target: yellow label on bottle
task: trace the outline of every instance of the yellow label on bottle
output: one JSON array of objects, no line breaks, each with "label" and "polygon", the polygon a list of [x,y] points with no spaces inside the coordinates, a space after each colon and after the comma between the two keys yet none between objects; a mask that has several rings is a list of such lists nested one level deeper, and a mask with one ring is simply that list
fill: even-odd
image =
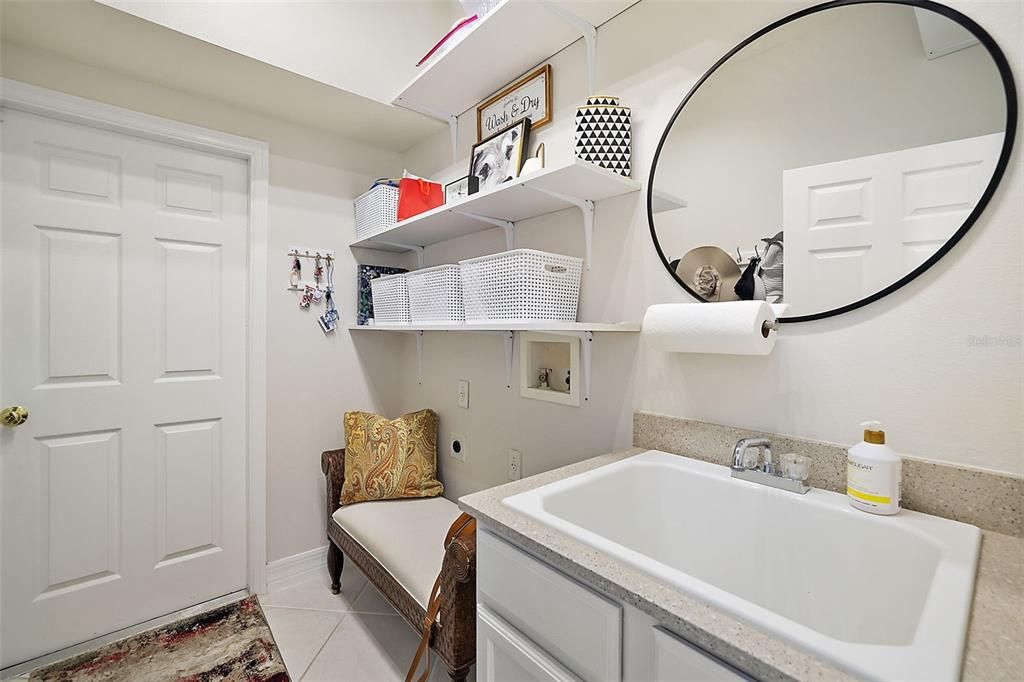
[{"label": "yellow label on bottle", "polygon": [[857,499],[878,504],[891,504],[891,498],[886,496],[875,495],[864,492],[851,487],[847,486],[847,494]]}]

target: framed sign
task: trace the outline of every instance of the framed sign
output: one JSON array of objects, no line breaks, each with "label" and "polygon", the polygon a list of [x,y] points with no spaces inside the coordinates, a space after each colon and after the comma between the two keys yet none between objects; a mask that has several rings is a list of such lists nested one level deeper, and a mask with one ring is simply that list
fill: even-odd
[{"label": "framed sign", "polygon": [[516,81],[477,106],[477,142],[481,141],[525,118],[532,120],[532,128],[537,128],[551,121],[552,116],[551,99],[551,64],[546,64]]},{"label": "framed sign", "polygon": [[478,191],[478,178],[472,175],[468,175],[445,185],[444,189],[445,195],[445,203],[448,204],[459,201]]}]

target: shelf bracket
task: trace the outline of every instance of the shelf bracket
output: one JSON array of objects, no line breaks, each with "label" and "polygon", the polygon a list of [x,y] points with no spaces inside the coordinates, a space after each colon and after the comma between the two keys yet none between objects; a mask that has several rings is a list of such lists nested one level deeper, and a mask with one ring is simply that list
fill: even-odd
[{"label": "shelf bracket", "polygon": [[418,384],[422,385],[423,350],[424,340],[424,331],[420,331],[416,334],[417,356],[418,372],[417,374]]},{"label": "shelf bracket", "polygon": [[458,154],[457,150],[458,140],[458,118],[456,115],[448,114],[447,121],[449,128],[451,149],[452,155],[452,162],[455,163],[458,161]]},{"label": "shelf bracket", "polygon": [[[417,257],[417,268],[423,268],[425,247],[421,246],[404,244],[394,242],[378,241],[375,243],[387,246],[404,249],[403,250],[415,252]],[[369,249],[373,247],[365,247]]]},{"label": "shelf bracket", "polygon": [[502,332],[504,339],[504,345],[506,368],[506,388],[511,390],[514,339],[514,335],[512,331],[505,332]]},{"label": "shelf bracket", "polygon": [[448,124],[449,128],[451,144],[452,158],[453,163],[458,160],[457,151],[458,125],[458,119],[457,115],[432,109],[421,105],[412,104],[403,98],[399,97],[394,100],[394,103],[402,107],[422,114],[434,119]]},{"label": "shelf bracket", "polygon": [[596,94],[596,77],[597,28],[591,24],[552,0],[544,0],[543,3],[551,12],[570,24],[578,30],[585,40],[587,56],[588,96]]},{"label": "shelf bracket", "polygon": [[514,247],[514,239],[515,223],[511,221],[490,217],[456,209],[452,209],[452,212],[461,215],[492,225],[503,228],[505,234],[506,246],[506,250],[512,250]]},{"label": "shelf bracket", "polygon": [[539,192],[574,205],[580,210],[582,216],[583,222],[585,246],[585,265],[588,272],[591,268],[593,228],[594,224],[595,209],[595,205],[593,201],[588,199],[583,199],[538,187],[529,185],[524,186]]},{"label": "shelf bracket", "polygon": [[593,332],[589,331],[552,331],[546,330],[542,333],[559,336],[579,338],[581,343],[581,353],[583,397],[584,401],[589,401],[591,394],[591,376],[592,358]]}]

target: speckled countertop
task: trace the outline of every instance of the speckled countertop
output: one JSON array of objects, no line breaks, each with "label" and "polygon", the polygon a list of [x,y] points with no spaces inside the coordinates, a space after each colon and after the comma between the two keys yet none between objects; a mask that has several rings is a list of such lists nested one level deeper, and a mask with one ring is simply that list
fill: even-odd
[{"label": "speckled countertop", "polygon": [[[460,498],[459,505],[490,529],[541,556],[552,565],[610,595],[645,612],[723,660],[761,680],[848,680],[853,678],[816,657],[669,586],[636,569],[504,506],[500,500],[637,454],[646,450],[632,447]],[[975,681],[1019,680],[1024,670],[1024,540],[984,530],[962,680]]]}]

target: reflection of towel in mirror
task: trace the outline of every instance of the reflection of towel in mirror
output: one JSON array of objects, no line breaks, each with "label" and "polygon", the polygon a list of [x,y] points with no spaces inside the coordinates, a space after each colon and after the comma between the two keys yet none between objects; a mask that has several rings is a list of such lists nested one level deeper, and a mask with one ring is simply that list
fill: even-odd
[{"label": "reflection of towel in mirror", "polygon": [[766,299],[771,302],[782,302],[784,289],[783,235],[781,231],[773,237],[761,239],[768,244],[761,266],[761,277],[764,283],[766,292]]}]

